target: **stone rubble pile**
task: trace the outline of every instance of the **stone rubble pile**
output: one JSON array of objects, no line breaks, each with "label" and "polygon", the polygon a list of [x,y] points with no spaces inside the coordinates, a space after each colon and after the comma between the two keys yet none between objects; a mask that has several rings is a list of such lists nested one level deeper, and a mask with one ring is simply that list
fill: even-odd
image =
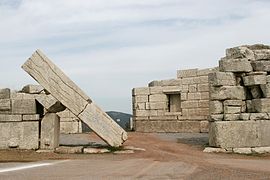
[{"label": "stone rubble pile", "polygon": [[219,61],[219,71],[209,74],[210,94],[210,105],[209,103],[210,116],[209,145],[215,147],[219,147],[227,149],[234,148],[241,148],[264,147],[270,146],[270,46],[260,45],[247,45],[226,49],[226,56]]}]

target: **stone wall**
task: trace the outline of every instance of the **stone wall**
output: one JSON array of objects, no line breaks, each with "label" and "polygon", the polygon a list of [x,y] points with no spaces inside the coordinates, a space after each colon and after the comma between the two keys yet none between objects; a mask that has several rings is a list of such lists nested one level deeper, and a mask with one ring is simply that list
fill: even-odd
[{"label": "stone wall", "polygon": [[0,89],[0,149],[16,148],[21,149],[47,149],[52,150],[59,146],[59,138],[60,122],[59,117],[55,113],[64,109],[64,107],[50,95],[45,92],[41,86],[31,85],[26,85],[20,92],[12,91],[8,88],[4,89]]},{"label": "stone wall", "polygon": [[216,71],[216,68],[200,69],[179,70],[177,73],[177,79],[173,79],[157,81],[153,81],[149,83],[148,87],[136,88],[132,89],[133,117],[136,131],[141,132],[208,132],[209,101],[209,91],[208,74]]},{"label": "stone wall", "polygon": [[237,150],[237,148],[250,148],[247,150],[251,152],[251,148],[258,147],[270,146],[270,74],[270,46],[260,45],[253,45],[251,46],[242,46],[231,48],[226,50],[226,56],[219,61],[219,67],[221,71],[209,74],[210,92],[210,122],[209,142],[210,146],[228,149],[232,148]]}]

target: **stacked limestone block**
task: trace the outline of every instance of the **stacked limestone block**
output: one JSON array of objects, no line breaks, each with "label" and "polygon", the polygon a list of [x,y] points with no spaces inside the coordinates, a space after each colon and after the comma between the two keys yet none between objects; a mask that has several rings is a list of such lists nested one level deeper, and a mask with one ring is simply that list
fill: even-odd
[{"label": "stacked limestone block", "polygon": [[63,111],[56,114],[60,117],[60,133],[65,134],[69,134],[82,133],[82,124],[81,120],[80,120],[72,113],[67,109]]},{"label": "stacked limestone block", "polygon": [[13,98],[13,94],[11,93],[10,89],[1,89],[0,92],[0,148],[3,149],[11,148],[30,149],[39,149],[39,126],[40,116],[37,112],[36,100],[32,99],[22,99]]},{"label": "stacked limestone block", "polygon": [[181,70],[177,72],[177,79],[173,79],[150,82],[148,87],[138,88],[134,88],[132,92],[133,102],[133,119],[135,123],[135,129],[139,132],[208,132],[208,121],[207,119],[209,115],[209,92],[208,73],[216,71],[216,67],[211,69],[207,69],[199,70],[197,69]]},{"label": "stacked limestone block", "polygon": [[227,149],[234,148],[249,148],[270,146],[270,74],[270,46],[260,45],[253,45],[251,46],[243,46],[232,48],[226,50],[226,56],[219,61],[219,67],[221,71],[209,74],[210,92],[210,123],[209,142],[210,146],[219,147]]}]

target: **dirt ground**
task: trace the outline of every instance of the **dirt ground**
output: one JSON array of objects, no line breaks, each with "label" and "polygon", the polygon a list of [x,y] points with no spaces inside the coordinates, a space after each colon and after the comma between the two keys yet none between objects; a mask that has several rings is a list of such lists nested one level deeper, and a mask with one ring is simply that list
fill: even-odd
[{"label": "dirt ground", "polygon": [[[207,142],[207,134],[162,134],[134,133],[129,133],[129,138],[125,145],[137,147],[146,149],[146,151],[140,151],[133,154],[102,154],[98,155],[82,154],[37,153],[33,151],[0,151],[0,169],[16,165],[40,162],[53,162],[54,164],[50,166],[41,167],[30,169],[0,173],[0,179],[197,179],[270,179],[270,155],[260,155],[253,156],[230,154],[210,154],[202,152]],[[98,138],[92,134],[81,134],[79,135],[65,135],[61,136],[61,144],[84,144],[94,141],[103,144]]]}]

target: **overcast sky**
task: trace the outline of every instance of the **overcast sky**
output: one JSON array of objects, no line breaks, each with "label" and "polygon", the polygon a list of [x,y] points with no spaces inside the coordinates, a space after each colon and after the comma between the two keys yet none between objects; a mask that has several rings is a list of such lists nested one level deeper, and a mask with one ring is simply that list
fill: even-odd
[{"label": "overcast sky", "polygon": [[21,89],[22,85],[36,83],[30,76],[23,71],[20,67],[36,49],[40,49],[89,95],[94,101],[107,111],[113,110],[131,113],[131,88],[136,87],[143,87],[153,80],[176,78],[176,69],[197,68],[204,68],[217,66],[219,58],[223,56],[226,48],[243,44],[265,43],[270,45],[270,0],[264,0],[124,0],[0,0],[0,87],[9,87],[13,89]]}]

